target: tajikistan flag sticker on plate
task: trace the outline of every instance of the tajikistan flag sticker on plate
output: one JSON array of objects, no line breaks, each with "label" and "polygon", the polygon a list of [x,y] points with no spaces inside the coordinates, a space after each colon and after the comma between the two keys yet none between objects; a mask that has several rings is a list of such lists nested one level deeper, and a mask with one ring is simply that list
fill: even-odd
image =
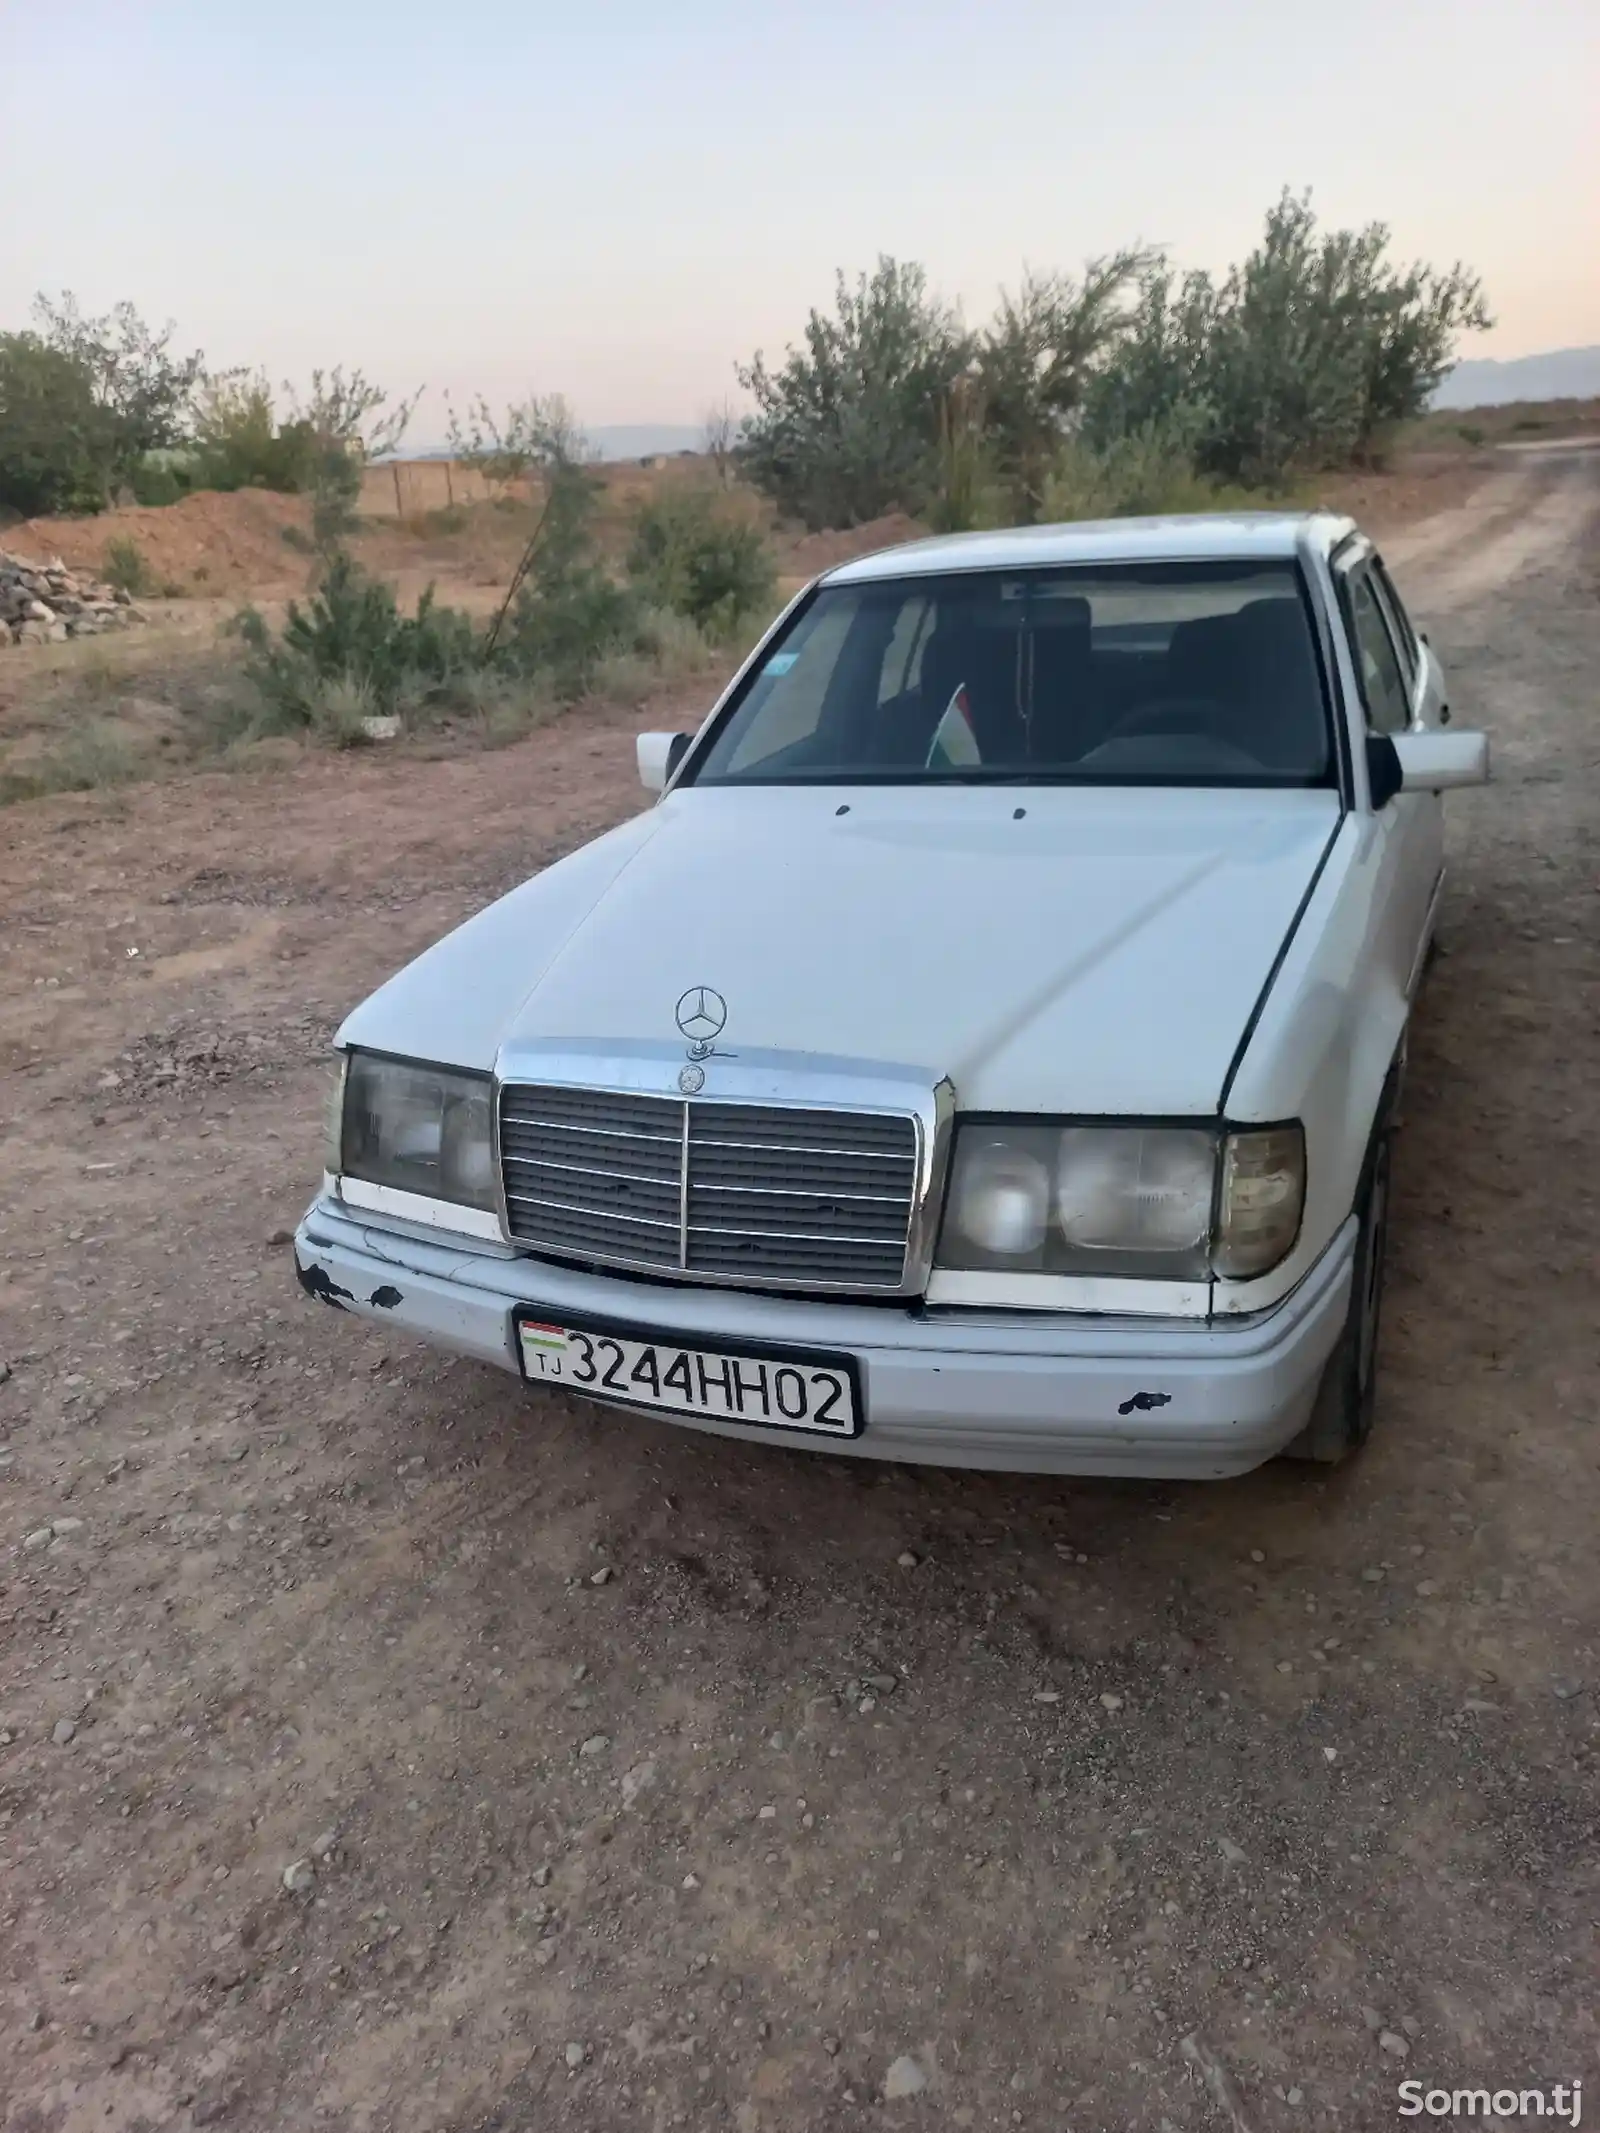
[{"label": "tajikistan flag sticker on plate", "polygon": [[934,732],[926,763],[926,768],[952,770],[980,765],[982,759],[972,721],[970,703],[965,683],[955,690]]}]

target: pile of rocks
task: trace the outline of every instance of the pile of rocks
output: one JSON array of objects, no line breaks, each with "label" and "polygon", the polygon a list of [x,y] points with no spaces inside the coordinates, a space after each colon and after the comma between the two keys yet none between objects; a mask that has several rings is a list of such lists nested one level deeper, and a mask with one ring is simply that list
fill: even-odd
[{"label": "pile of rocks", "polygon": [[146,619],[124,590],[99,583],[68,570],[58,557],[42,565],[0,549],[0,649],[16,644],[60,642]]}]

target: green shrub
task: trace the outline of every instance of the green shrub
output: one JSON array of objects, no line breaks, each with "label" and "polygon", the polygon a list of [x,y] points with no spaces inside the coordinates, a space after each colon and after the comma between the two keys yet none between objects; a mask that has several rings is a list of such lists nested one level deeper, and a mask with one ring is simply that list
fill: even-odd
[{"label": "green shrub", "polygon": [[320,677],[306,693],[307,724],[313,736],[338,749],[365,745],[370,739],[365,722],[381,713],[381,707],[369,682],[347,674]]},{"label": "green shrub", "polygon": [[126,302],[101,319],[86,317],[69,293],[54,305],[41,295],[34,303],[35,329],[0,334],[0,504],[28,515],[98,511],[135,478],[151,452],[179,444],[200,363],[198,354],[179,361],[169,353],[172,328],[155,334]]},{"label": "green shrub", "polygon": [[155,578],[137,542],[129,537],[119,537],[109,542],[104,552],[101,573],[105,582],[135,597],[148,595],[156,589]]},{"label": "green shrub", "polygon": [[0,505],[27,517],[101,510],[106,500],[104,417],[96,402],[93,375],[82,361],[45,343],[37,334],[26,331],[0,334]]},{"label": "green shrub", "polygon": [[509,619],[509,627],[495,645],[496,661],[517,671],[541,677],[560,700],[571,701],[588,692],[598,665],[610,654],[635,648],[640,619],[640,602],[634,590],[615,584],[600,562],[591,527],[594,497],[591,479],[581,466],[566,463],[553,472],[544,512],[532,545],[532,559]]},{"label": "green shrub", "polygon": [[468,513],[464,504],[453,503],[418,514],[410,523],[415,530],[429,537],[454,535],[464,530],[468,523]]},{"label": "green shrub", "polygon": [[[688,679],[704,672],[715,662],[716,652],[703,631],[691,618],[670,608],[644,607],[638,618],[636,639],[640,652],[654,663],[659,678],[670,680]],[[763,608],[760,616],[764,622],[771,610]]]},{"label": "green shrub", "polygon": [[362,572],[347,554],[339,553],[305,606],[291,600],[281,633],[275,637],[261,615],[251,608],[238,617],[237,627],[246,645],[251,675],[279,725],[321,730],[327,722],[328,684],[341,683],[363,692],[364,715],[394,713],[406,698],[414,705],[436,696],[452,678],[472,667],[480,657],[476,629],[465,613],[436,604],[431,586],[421,597],[414,617],[400,614],[392,589]]},{"label": "green shrub", "polygon": [[132,471],[129,484],[135,502],[141,506],[158,507],[171,506],[194,488],[194,466],[187,458],[166,454],[148,454]]},{"label": "green shrub", "polygon": [[502,661],[519,671],[545,679],[557,698],[569,702],[589,692],[600,663],[612,654],[632,649],[637,634],[638,610],[635,597],[596,568],[555,587],[541,587],[530,581],[519,596],[501,653]]},{"label": "green shrub", "polygon": [[298,493],[311,487],[316,442],[308,420],[279,421],[271,388],[264,375],[235,371],[208,378],[198,396],[194,424],[198,487],[226,491],[256,487],[284,493]]},{"label": "green shrub", "polygon": [[916,510],[925,501],[933,478],[939,410],[971,359],[974,343],[955,313],[931,294],[922,267],[883,256],[870,276],[859,275],[853,287],[838,274],[833,313],[810,312],[801,348],[790,348],[780,369],[769,371],[760,352],[736,373],[756,407],[743,426],[742,460],[753,483],[812,529],[864,523],[897,506]]},{"label": "green shrub", "polygon": [[1114,517],[1182,514],[1232,508],[1260,508],[1271,503],[1272,496],[1220,483],[1196,469],[1193,441],[1200,418],[1181,409],[1166,421],[1155,420],[1097,447],[1078,435],[1060,443],[1042,489],[1042,510],[1046,522]]},{"label": "green shrub", "polygon": [[631,580],[651,602],[691,619],[705,634],[718,640],[733,636],[745,619],[772,599],[777,577],[770,552],[758,526],[732,516],[711,492],[694,486],[663,492],[643,504],[635,520],[627,564]]},{"label": "green shrub", "polygon": [[460,676],[451,686],[451,704],[469,718],[481,744],[492,749],[509,745],[523,738],[550,717],[558,707],[555,698],[536,680],[505,667],[480,666]]}]

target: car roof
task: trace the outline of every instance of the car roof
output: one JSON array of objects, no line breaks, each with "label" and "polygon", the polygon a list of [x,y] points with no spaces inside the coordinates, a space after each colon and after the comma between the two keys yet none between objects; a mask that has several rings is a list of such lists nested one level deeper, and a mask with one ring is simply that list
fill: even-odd
[{"label": "car roof", "polygon": [[927,538],[873,552],[823,573],[823,583],[841,584],[947,572],[1142,561],[1269,560],[1328,553],[1356,531],[1353,520],[1330,512],[1250,511],[1074,522]]}]

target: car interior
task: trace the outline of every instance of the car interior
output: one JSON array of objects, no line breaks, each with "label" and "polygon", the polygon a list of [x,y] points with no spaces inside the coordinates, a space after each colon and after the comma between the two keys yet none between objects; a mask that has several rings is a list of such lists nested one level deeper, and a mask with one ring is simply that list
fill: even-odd
[{"label": "car interior", "polygon": [[[758,682],[737,750],[715,749],[706,770],[745,777],[952,774],[940,751],[941,725],[954,706],[972,735],[954,775],[1169,782],[1323,783],[1333,781],[1331,736],[1323,680],[1304,599],[1293,571],[1281,565],[1267,574],[1171,577],[1143,586],[1108,579],[1075,592],[1062,580],[1007,579],[975,574],[836,591],[853,597],[846,627],[825,632],[816,658],[806,638],[777,675],[764,705]],[[801,701],[811,706],[799,731],[794,714]]]}]

